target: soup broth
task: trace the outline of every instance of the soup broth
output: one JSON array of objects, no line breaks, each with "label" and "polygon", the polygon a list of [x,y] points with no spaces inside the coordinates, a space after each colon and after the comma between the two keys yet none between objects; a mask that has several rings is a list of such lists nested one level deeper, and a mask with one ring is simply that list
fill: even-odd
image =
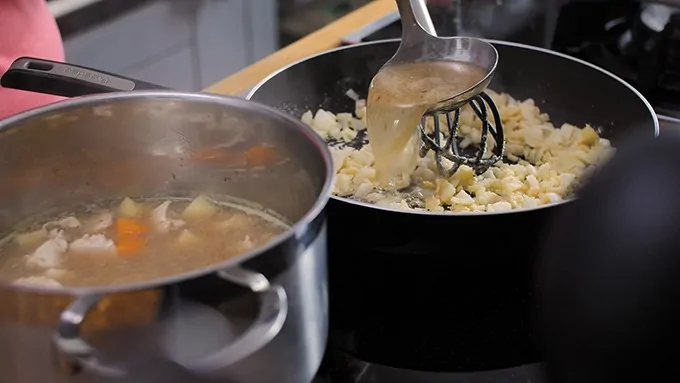
[{"label": "soup broth", "polygon": [[420,142],[417,127],[425,113],[434,105],[464,92],[483,80],[487,73],[483,68],[471,64],[452,61],[424,61],[387,66],[381,69],[371,82],[368,95],[366,115],[369,140],[375,159],[375,165],[378,183],[388,188],[405,186],[416,166]]},{"label": "soup broth", "polygon": [[48,286],[99,286],[134,283],[164,278],[221,263],[266,243],[290,226],[269,214],[235,204],[218,203],[206,197],[200,196],[195,199],[149,200],[134,201],[128,198],[120,201],[83,205],[71,211],[53,215],[45,219],[36,219],[33,224],[8,236],[0,242],[0,280]]}]

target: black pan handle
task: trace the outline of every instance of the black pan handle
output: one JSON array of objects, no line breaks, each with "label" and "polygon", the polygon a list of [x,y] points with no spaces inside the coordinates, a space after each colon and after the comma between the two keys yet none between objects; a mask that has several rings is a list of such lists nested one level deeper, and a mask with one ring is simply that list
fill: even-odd
[{"label": "black pan handle", "polygon": [[41,59],[27,57],[23,57],[14,61],[0,80],[2,87],[67,97],[73,97],[101,93],[140,90],[167,90],[167,88],[154,84],[124,77],[119,75],[70,64]]}]

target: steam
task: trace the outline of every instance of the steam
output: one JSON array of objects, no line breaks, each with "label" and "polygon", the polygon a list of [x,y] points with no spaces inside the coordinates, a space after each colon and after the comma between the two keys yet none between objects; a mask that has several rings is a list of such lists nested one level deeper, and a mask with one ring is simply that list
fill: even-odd
[{"label": "steam", "polygon": [[455,13],[455,20],[457,35],[498,39],[508,39],[514,34],[533,21],[539,13],[545,10],[546,4],[552,2],[543,0],[452,0]]}]

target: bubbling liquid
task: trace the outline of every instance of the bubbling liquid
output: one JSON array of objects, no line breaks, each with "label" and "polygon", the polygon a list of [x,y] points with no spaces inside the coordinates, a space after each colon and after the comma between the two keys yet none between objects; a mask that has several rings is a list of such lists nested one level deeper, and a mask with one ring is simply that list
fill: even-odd
[{"label": "bubbling liquid", "polygon": [[407,181],[415,169],[419,148],[419,133],[417,127],[426,112],[441,101],[451,98],[473,87],[487,76],[487,71],[475,65],[461,62],[440,60],[391,65],[383,68],[373,79],[369,88],[366,114],[369,142],[374,156],[377,182],[384,188],[393,188]]}]

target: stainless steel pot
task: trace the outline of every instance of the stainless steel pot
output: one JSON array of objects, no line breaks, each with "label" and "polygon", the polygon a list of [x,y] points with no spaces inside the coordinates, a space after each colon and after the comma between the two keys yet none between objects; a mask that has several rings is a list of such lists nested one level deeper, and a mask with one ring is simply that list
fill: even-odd
[{"label": "stainless steel pot", "polygon": [[[293,223],[292,228],[268,245],[214,267],[148,283],[100,288],[47,289],[0,284],[0,382],[200,382],[209,381],[309,383],[319,366],[326,342],[327,328],[326,247],[326,206],[333,174],[331,158],[325,144],[301,122],[268,108],[242,99],[172,92],[136,92],[109,94],[74,99],[37,109],[0,122],[0,232],[6,232],[21,219],[54,208],[60,208],[95,199],[209,194],[217,198],[239,198],[272,210]],[[249,162],[245,150],[263,143],[274,145],[278,161],[266,164]],[[209,148],[229,152],[231,160],[216,163],[194,158],[192,153]]]}]

